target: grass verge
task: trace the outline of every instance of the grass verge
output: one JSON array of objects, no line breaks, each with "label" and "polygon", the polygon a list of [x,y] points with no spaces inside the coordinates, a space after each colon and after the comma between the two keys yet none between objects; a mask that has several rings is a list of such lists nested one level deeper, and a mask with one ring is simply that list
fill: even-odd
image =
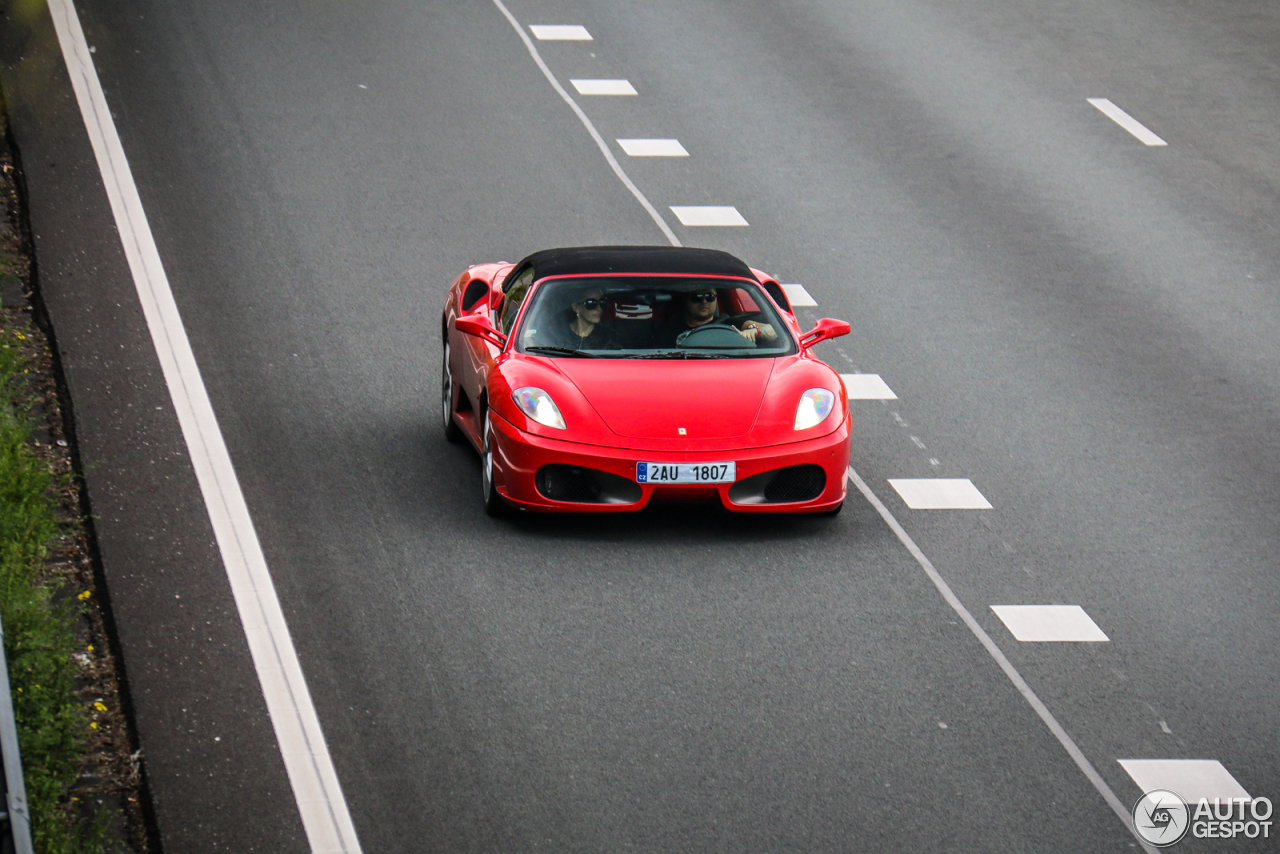
[{"label": "grass verge", "polygon": [[38,301],[38,269],[23,202],[20,162],[10,134],[4,98],[0,90],[0,614],[5,624],[5,646],[37,854],[147,854],[155,851],[143,755],[129,719],[127,685],[114,638],[105,584],[96,556],[91,513],[75,452],[74,425],[65,388],[60,384],[53,331]]},{"label": "grass verge", "polygon": [[31,330],[7,323],[0,327],[0,512],[0,614],[5,630],[5,647],[36,851],[42,854],[75,854],[106,851],[105,823],[78,815],[68,793],[77,782],[79,759],[92,726],[76,691],[76,667],[73,656],[78,647],[76,628],[80,601],[64,593],[62,584],[45,573],[47,557],[62,532],[55,511],[57,481],[47,462],[32,451],[27,382],[28,363],[21,350]]}]

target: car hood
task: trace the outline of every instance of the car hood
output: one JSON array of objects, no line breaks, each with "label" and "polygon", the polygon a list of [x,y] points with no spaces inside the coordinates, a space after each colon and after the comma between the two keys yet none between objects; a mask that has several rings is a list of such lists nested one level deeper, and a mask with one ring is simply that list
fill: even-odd
[{"label": "car hood", "polygon": [[644,439],[721,439],[747,436],[753,428],[776,360],[769,358],[726,360],[622,360],[556,359],[556,368],[573,383],[613,432],[625,437]]}]

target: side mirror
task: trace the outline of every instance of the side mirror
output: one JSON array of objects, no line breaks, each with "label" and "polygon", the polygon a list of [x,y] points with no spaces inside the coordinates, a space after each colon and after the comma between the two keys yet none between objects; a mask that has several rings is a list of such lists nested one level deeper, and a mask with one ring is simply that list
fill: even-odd
[{"label": "side mirror", "polygon": [[487,318],[480,316],[469,316],[467,317],[458,317],[454,323],[456,329],[462,333],[479,337],[500,349],[504,347],[507,341],[506,336],[496,330]]},{"label": "side mirror", "polygon": [[809,349],[821,341],[849,334],[851,330],[850,323],[830,318],[819,319],[814,328],[800,337],[800,344],[805,349]]}]

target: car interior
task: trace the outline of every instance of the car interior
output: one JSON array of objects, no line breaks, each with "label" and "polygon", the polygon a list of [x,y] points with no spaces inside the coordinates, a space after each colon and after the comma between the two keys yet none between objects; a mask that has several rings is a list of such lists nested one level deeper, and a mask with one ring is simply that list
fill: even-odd
[{"label": "car interior", "polygon": [[[608,350],[640,351],[678,347],[695,350],[732,350],[737,355],[755,355],[751,351],[766,351],[769,356],[791,350],[791,342],[777,311],[762,293],[752,294],[749,286],[711,287],[708,280],[683,280],[622,284],[616,279],[596,282],[576,280],[550,281],[539,286],[522,327],[520,349],[563,346],[564,336],[546,331],[566,328],[576,319],[572,304],[580,301],[585,294],[599,293],[604,303],[599,325],[610,333],[612,343]],[[719,329],[685,337],[683,342],[672,345],[674,330],[685,329],[679,324],[684,308],[683,294],[711,292],[717,295],[716,311],[722,318]],[[760,346],[723,327],[726,322],[740,330],[747,321],[771,325],[780,335],[775,342],[761,342]]]}]

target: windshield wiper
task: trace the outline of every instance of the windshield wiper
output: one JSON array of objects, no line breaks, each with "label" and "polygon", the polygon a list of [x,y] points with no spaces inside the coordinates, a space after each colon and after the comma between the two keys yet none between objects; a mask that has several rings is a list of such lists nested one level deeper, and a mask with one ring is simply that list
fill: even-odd
[{"label": "windshield wiper", "polygon": [[600,358],[600,356],[586,351],[568,348],[552,346],[544,346],[537,345],[524,347],[525,351],[539,354],[587,358]]},{"label": "windshield wiper", "polygon": [[702,352],[687,350],[666,350],[647,353],[630,355],[625,358],[632,359],[720,359],[735,358],[726,354]]}]

